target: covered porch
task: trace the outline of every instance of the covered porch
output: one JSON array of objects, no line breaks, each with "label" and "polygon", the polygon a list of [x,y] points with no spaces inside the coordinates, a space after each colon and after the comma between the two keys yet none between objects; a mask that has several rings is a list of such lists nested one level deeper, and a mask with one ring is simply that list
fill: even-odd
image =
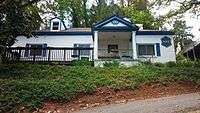
[{"label": "covered porch", "polygon": [[125,60],[129,60],[133,59],[133,55],[132,38],[132,32],[99,32],[98,35],[98,59],[101,60],[109,60],[118,59]]},{"label": "covered porch", "polygon": [[94,46],[94,61],[109,61],[113,60],[124,61],[133,61],[137,60],[137,56],[136,39],[136,33],[139,28],[134,24],[133,24],[126,18],[119,16],[112,16],[100,22],[95,24],[93,27],[93,31],[94,35],[93,34]]}]

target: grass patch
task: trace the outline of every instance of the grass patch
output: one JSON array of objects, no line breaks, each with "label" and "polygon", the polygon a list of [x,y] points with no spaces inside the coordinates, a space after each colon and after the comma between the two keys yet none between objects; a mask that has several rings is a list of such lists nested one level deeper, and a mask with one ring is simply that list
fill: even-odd
[{"label": "grass patch", "polygon": [[166,65],[162,64],[142,64],[137,66],[129,67],[123,67],[103,68],[97,68],[89,66],[79,66],[80,63],[74,66],[50,65],[16,64],[9,64],[0,65],[0,108],[1,112],[9,111],[13,112],[19,110],[21,106],[25,107],[31,110],[41,106],[45,101],[52,101],[63,102],[68,101],[75,97],[81,93],[91,94],[99,87],[107,87],[118,90],[125,89],[134,89],[144,84],[158,82],[156,83],[161,83],[170,81],[183,80],[189,80],[194,82],[200,84],[200,69],[198,63],[178,64],[170,63]]}]

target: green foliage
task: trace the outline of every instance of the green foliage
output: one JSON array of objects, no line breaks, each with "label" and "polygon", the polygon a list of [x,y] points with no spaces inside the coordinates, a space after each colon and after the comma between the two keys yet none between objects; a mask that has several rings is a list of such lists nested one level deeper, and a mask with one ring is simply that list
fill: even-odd
[{"label": "green foliage", "polygon": [[20,64],[6,64],[0,65],[0,93],[1,91],[0,100],[1,107],[0,105],[1,112],[11,112],[18,111],[21,106],[25,107],[31,110],[41,106],[45,101],[52,101],[63,102],[71,100],[72,98],[76,98],[77,95],[81,93],[92,94],[97,88],[102,87],[106,87],[111,88],[117,90],[128,89],[134,89],[144,84],[153,83],[160,83],[173,81],[180,80],[189,80],[194,82],[200,85],[200,78],[199,74],[200,72],[199,63],[197,62],[190,64],[193,66],[188,66],[188,64],[179,64],[175,65],[171,62],[163,66],[159,63],[155,64],[150,64],[146,65],[144,64],[131,67],[119,67],[112,64],[113,68],[99,68],[88,66],[71,66],[54,65]]},{"label": "green foliage", "polygon": [[107,67],[112,68],[119,67],[120,65],[120,63],[118,61],[114,60],[112,61],[106,61],[103,65],[103,67]]},{"label": "green foliage", "polygon": [[116,4],[112,3],[113,4],[108,5],[105,0],[97,0],[97,5],[92,5],[91,9],[90,10],[90,21],[91,19],[90,24],[93,25],[91,24],[96,23],[108,17],[115,15],[123,15],[124,12],[123,11],[121,7]]},{"label": "green foliage", "polygon": [[168,67],[175,67],[177,65],[176,62],[170,61],[171,62],[167,62],[166,65]]},{"label": "green foliage", "polygon": [[160,67],[164,67],[166,65],[162,63],[154,63],[155,66]]},{"label": "green foliage", "polygon": [[87,59],[82,59],[84,60],[73,60],[72,63],[73,66],[92,66],[92,62]]},{"label": "green foliage", "polygon": [[183,49],[184,45],[186,47],[192,43],[194,41],[190,40],[194,37],[188,30],[191,28],[186,25],[186,21],[178,20],[176,20],[173,25],[173,27],[174,27],[172,31],[175,33],[174,38],[173,36],[174,40],[176,50],[179,44],[180,46],[182,51],[184,48]]},{"label": "green foliage", "polygon": [[120,15],[130,17],[131,20],[136,23],[140,24],[144,24],[145,28],[150,29],[157,29],[158,27],[157,23],[155,19],[149,10],[148,8],[147,10],[148,5],[146,1],[147,0],[142,0],[135,2],[130,3],[133,5],[126,7],[124,7],[118,4],[115,4],[114,1],[109,2],[109,4],[107,0],[95,0],[96,4],[92,4],[91,8],[86,5],[87,1],[88,0],[82,0],[84,1],[78,0],[56,0],[56,3],[52,9],[56,9],[56,12],[62,17],[64,17],[64,14],[68,14],[70,15],[72,19],[71,18],[74,27],[91,27],[93,24],[98,22],[110,16],[115,15]]},{"label": "green foliage", "polygon": [[189,60],[182,60],[184,61],[179,61],[177,62],[177,66],[184,67],[191,67],[196,66],[193,64],[195,63]]},{"label": "green foliage", "polygon": [[23,35],[29,37],[33,35],[33,33],[32,32],[39,29],[41,22],[42,21],[40,17],[38,9],[35,3],[39,1],[40,0],[28,0],[24,1],[24,0],[19,1],[13,0],[6,0],[6,1],[1,3],[0,6],[0,46],[10,46],[16,41],[16,37],[20,35]]},{"label": "green foliage", "polygon": [[144,10],[139,10],[137,9],[133,6],[128,6],[130,7],[125,7],[124,10],[124,14],[131,19],[132,22],[139,24],[143,24],[145,29],[158,29],[159,27],[158,22],[156,22],[156,20],[148,9]]},{"label": "green foliage", "polygon": [[176,58],[177,62],[186,61],[187,60],[183,54],[182,53],[178,53],[180,54],[176,55]]},{"label": "green foliage", "polygon": [[141,64],[148,65],[152,65],[152,62],[149,60],[141,62]]}]

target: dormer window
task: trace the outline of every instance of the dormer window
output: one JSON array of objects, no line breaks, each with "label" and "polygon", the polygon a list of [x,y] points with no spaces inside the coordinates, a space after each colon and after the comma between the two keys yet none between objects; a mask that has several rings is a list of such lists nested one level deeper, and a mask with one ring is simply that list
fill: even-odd
[{"label": "dormer window", "polygon": [[53,22],[52,30],[59,30],[59,22]]}]

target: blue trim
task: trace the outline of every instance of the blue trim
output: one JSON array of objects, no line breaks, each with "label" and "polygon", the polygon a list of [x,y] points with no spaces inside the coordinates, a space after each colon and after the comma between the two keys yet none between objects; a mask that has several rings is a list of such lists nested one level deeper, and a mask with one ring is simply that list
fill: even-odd
[{"label": "blue trim", "polygon": [[[135,25],[134,25],[130,22],[126,20],[125,21],[122,17],[114,15],[115,16],[112,16],[103,20],[104,21],[101,21],[95,24],[93,27],[94,30],[100,30],[105,28],[102,26],[106,25],[106,24],[111,22],[115,20],[120,22],[121,23],[125,24],[127,27],[125,28],[130,29],[132,29],[132,31],[137,31],[139,28]],[[115,30],[115,27],[111,27],[114,28]]]},{"label": "blue trim", "polygon": [[47,35],[92,35],[92,32],[35,32],[34,35],[40,35],[38,36]]},{"label": "blue trim", "polygon": [[157,56],[161,56],[160,47],[160,43],[156,43],[156,46]]},{"label": "blue trim", "polygon": [[137,30],[136,35],[174,35],[174,33],[170,31],[138,31]]}]

